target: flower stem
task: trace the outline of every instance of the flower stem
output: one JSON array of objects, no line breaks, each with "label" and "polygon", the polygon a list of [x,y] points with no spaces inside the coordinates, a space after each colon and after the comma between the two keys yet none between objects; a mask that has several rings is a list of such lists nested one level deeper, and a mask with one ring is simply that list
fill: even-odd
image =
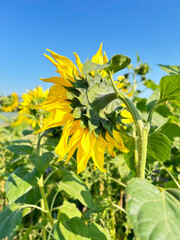
[{"label": "flower stem", "polygon": [[50,224],[51,222],[52,227],[54,226],[54,222],[50,211],[49,208],[46,196],[44,191],[43,176],[42,174],[41,177],[38,183],[39,185],[40,190],[42,198],[43,205],[42,208],[44,207],[44,211],[45,210],[48,212],[46,213],[48,218],[49,218]]},{"label": "flower stem", "polygon": [[149,125],[148,123],[145,127],[142,121],[143,120],[138,120],[138,124],[137,122],[138,128],[137,132],[138,134],[138,163],[137,176],[144,179],[145,177],[145,169],[146,163],[147,151],[148,135],[149,129]]},{"label": "flower stem", "polygon": [[[146,126],[144,126],[143,122],[134,104],[131,100],[131,99],[126,96],[125,94],[118,90],[114,83],[114,82],[111,72],[110,75],[111,82],[118,98],[124,103],[131,114],[133,118],[135,125],[137,133],[138,138],[136,144],[135,142],[136,152],[137,150],[138,149],[138,156],[137,177],[144,178],[145,178],[145,171],[146,161],[147,151],[148,133],[150,128],[150,124],[148,122]],[[137,153],[137,152],[135,153],[136,155]],[[137,154],[136,156],[137,159]],[[138,144],[138,148],[137,147]]]}]

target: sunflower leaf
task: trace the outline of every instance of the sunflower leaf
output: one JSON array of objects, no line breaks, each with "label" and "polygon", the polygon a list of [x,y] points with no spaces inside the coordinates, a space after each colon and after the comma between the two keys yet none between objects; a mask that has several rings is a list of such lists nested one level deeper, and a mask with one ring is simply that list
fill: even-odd
[{"label": "sunflower leaf", "polygon": [[169,74],[174,75],[179,75],[180,73],[180,66],[172,65],[165,65],[159,64],[159,65],[161,68],[163,70]]},{"label": "sunflower leaf", "polygon": [[24,154],[22,155],[31,154],[33,152],[33,148],[31,146],[25,145],[11,145],[7,147],[7,149],[16,154]]},{"label": "sunflower leaf", "polygon": [[111,239],[109,234],[107,230],[99,225],[95,223],[91,223],[88,225],[86,225],[84,221],[81,219],[77,217],[74,217],[65,221],[57,221],[54,227],[54,236],[58,239],[67,240],[65,239],[80,240],[97,240],[101,239],[102,240],[109,240]]},{"label": "sunflower leaf", "polygon": [[14,202],[20,197],[21,197],[32,189],[37,183],[39,178],[40,178],[40,174],[35,167],[32,172],[29,172],[26,168],[22,167],[19,167],[9,176],[5,184],[5,186],[6,194],[10,204]]},{"label": "sunflower leaf", "polygon": [[68,171],[61,167],[60,170],[63,178],[61,182],[58,183],[58,187],[63,190],[69,195],[75,199],[77,199],[85,206],[86,206],[91,209],[94,209],[94,206],[91,193],[90,191],[84,183],[79,177],[78,175],[70,171]]},{"label": "sunflower leaf", "polygon": [[135,233],[136,238],[140,240],[149,240],[166,239],[177,240],[180,235],[180,217],[180,204],[178,200],[172,195],[165,191],[160,192],[157,188],[146,180],[138,178],[134,178],[129,181],[126,189],[127,197],[127,203],[126,207],[127,215],[128,219],[132,225]]},{"label": "sunflower leaf", "polygon": [[99,71],[104,70],[104,71],[113,73],[113,74],[125,68],[130,64],[131,60],[129,57],[123,55],[117,54],[118,55],[114,55],[107,63],[100,65],[102,64],[97,64],[89,60],[89,59],[84,63],[83,68],[83,73],[86,74],[87,74],[93,71]]},{"label": "sunflower leaf", "polygon": [[163,162],[169,159],[170,158],[171,150],[171,142],[167,136],[160,132],[155,132],[151,134],[150,134],[148,138],[148,146],[147,148],[148,160],[151,162],[155,160],[161,162]]},{"label": "sunflower leaf", "polygon": [[159,85],[160,92],[160,96],[159,103],[163,102],[164,101],[180,101],[180,75],[167,75],[162,78]]},{"label": "sunflower leaf", "polygon": [[0,214],[0,239],[4,239],[13,235],[13,234],[18,228],[22,220],[22,212],[19,205],[14,204],[13,205],[6,207]]}]

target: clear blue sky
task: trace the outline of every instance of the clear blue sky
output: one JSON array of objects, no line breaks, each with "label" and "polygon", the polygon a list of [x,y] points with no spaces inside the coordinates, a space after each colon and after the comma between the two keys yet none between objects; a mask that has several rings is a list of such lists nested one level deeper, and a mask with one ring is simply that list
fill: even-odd
[{"label": "clear blue sky", "polygon": [[149,0],[151,1],[140,0],[73,0],[0,0],[0,93],[9,94],[15,90],[20,96],[27,89],[31,89],[41,84],[46,90],[50,85],[39,80],[39,77],[45,78],[56,75],[55,68],[43,55],[47,48],[52,50],[73,60],[75,59],[73,53],[74,51],[78,53],[83,62],[94,54],[97,50],[101,42],[103,42],[103,48],[106,52],[109,58],[115,54],[120,53],[131,57],[134,64],[137,50],[143,62],[149,63],[153,71],[149,76],[158,83],[160,78],[165,74],[156,64],[160,63],[163,64],[180,65],[180,12],[180,0]]}]

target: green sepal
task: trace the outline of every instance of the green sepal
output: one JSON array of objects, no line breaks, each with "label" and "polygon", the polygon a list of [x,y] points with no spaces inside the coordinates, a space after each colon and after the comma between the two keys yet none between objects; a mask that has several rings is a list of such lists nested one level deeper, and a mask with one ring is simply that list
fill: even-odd
[{"label": "green sepal", "polygon": [[73,112],[73,113],[74,118],[78,118],[77,119],[81,117],[81,108],[80,107],[76,107]]},{"label": "green sepal", "polygon": [[94,118],[90,118],[88,121],[88,125],[90,132],[94,131],[95,129],[99,127],[100,123],[99,118],[95,117]]}]

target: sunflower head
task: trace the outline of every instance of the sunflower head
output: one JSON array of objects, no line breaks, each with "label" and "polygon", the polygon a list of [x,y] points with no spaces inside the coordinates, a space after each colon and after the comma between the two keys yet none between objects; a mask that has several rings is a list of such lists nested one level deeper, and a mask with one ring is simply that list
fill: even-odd
[{"label": "sunflower head", "polygon": [[1,111],[7,112],[11,112],[16,110],[18,107],[19,102],[18,100],[18,96],[14,91],[11,95],[3,97],[0,98],[0,105]]},{"label": "sunflower head", "polygon": [[40,125],[41,119],[42,119],[48,116],[48,112],[42,111],[44,110],[39,110],[35,109],[35,107],[37,104],[41,104],[42,102],[46,100],[47,96],[49,91],[47,90],[43,92],[43,91],[40,85],[39,87],[37,87],[32,90],[28,91],[22,95],[22,100],[23,100],[20,104],[19,108],[20,110],[18,119],[11,125],[15,126],[24,121],[31,125],[33,127],[37,126],[36,125],[36,124]]},{"label": "sunflower head", "polygon": [[104,159],[104,153],[106,149],[113,156],[115,156],[114,147],[115,147],[124,152],[128,152],[128,150],[124,145],[120,132],[124,131],[121,125],[122,123],[121,118],[122,120],[121,112],[123,112],[123,108],[119,99],[116,99],[116,94],[110,81],[109,74],[114,73],[126,67],[129,63],[129,58],[122,55],[116,55],[109,62],[105,53],[103,54],[101,45],[97,53],[83,65],[80,60],[79,56],[75,53],[76,61],[78,69],[70,60],[51,51],[50,52],[52,57],[45,55],[56,67],[60,77],[53,77],[41,80],[54,83],[50,90],[46,101],[39,105],[37,108],[51,112],[50,117],[46,119],[43,126],[39,131],[45,131],[45,130],[53,127],[64,126],[64,128],[59,143],[56,148],[56,153],[60,155],[59,160],[61,160],[67,153],[67,162],[77,149],[78,174],[86,168],[87,162],[92,156],[95,165],[102,171],[106,171],[103,167]]}]

